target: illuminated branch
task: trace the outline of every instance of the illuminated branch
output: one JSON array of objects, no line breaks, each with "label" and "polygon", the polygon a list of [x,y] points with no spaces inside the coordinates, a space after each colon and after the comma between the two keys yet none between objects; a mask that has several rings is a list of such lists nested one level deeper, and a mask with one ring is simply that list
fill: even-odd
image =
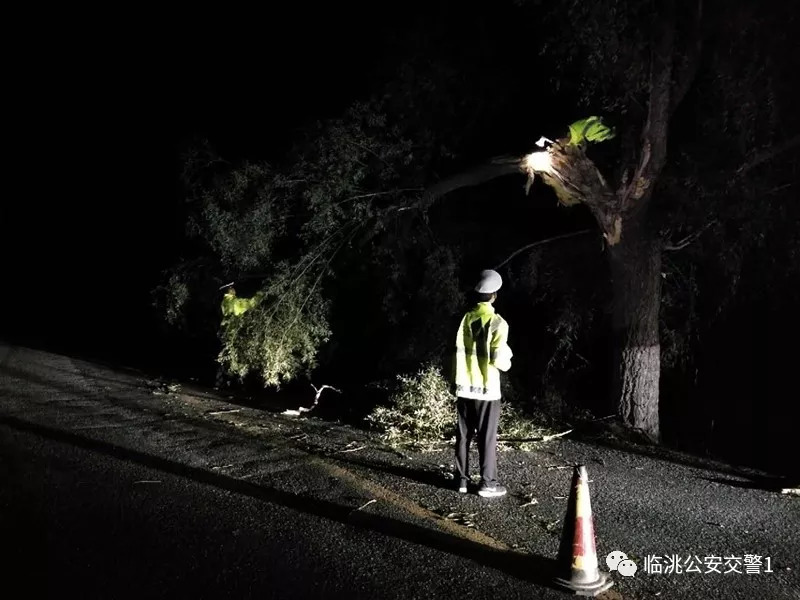
[{"label": "illuminated branch", "polygon": [[475,186],[499,177],[514,174],[519,174],[523,172],[521,164],[524,157],[502,157],[493,160],[489,163],[476,168],[445,179],[431,186],[424,191],[421,204],[424,209],[438,198],[461,188]]},{"label": "illuminated branch", "polygon": [[325,384],[318,388],[312,383],[311,386],[316,393],[312,406],[307,408],[302,406],[295,409],[291,409],[285,410],[282,414],[290,416],[297,416],[312,411],[318,404],[321,394],[325,389],[329,389],[340,394],[342,393],[342,391],[332,386]]},{"label": "illuminated branch", "polygon": [[520,173],[529,176],[525,188],[527,192],[536,176],[540,176],[545,184],[553,188],[560,203],[566,206],[572,206],[582,203],[588,207],[600,225],[604,236],[611,246],[619,241],[621,233],[621,221],[617,197],[593,162],[587,157],[581,145],[569,144],[566,138],[555,142],[544,150],[532,152],[521,157],[503,157],[494,159],[491,163],[446,179],[426,189],[419,204],[419,208],[426,208],[437,198],[460,188],[477,185],[501,176]]}]

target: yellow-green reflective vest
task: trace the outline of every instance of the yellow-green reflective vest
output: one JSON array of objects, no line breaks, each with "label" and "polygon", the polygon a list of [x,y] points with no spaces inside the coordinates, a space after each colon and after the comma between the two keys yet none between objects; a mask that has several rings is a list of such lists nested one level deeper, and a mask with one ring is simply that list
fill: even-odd
[{"label": "yellow-green reflective vest", "polygon": [[223,298],[221,307],[223,318],[223,322],[227,321],[231,318],[240,316],[260,301],[263,297],[263,293],[259,292],[252,298],[241,298],[231,294],[226,294]]},{"label": "yellow-green reflective vest", "polygon": [[480,302],[463,317],[457,334],[453,369],[452,391],[457,397],[482,400],[497,400],[501,399],[500,371],[507,371],[510,367],[513,354],[507,342],[509,329],[507,322],[496,313],[490,302]]}]

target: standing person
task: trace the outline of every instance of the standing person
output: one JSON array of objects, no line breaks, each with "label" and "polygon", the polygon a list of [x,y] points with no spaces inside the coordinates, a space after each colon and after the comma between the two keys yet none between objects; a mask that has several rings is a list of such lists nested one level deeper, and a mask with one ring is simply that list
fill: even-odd
[{"label": "standing person", "polygon": [[468,456],[470,444],[476,431],[480,463],[481,482],[477,493],[483,497],[499,497],[506,494],[506,488],[498,482],[496,460],[497,429],[501,408],[500,372],[510,369],[513,354],[507,342],[509,330],[507,322],[497,313],[492,305],[502,284],[502,277],[494,270],[483,270],[474,289],[477,294],[477,303],[462,318],[457,334],[452,379],[452,391],[457,397],[456,476],[459,492],[466,493],[469,476]]}]

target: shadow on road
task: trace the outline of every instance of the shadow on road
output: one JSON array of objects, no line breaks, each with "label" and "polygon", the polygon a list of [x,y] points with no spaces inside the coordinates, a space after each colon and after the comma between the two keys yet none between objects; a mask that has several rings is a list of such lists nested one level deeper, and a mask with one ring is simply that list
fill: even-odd
[{"label": "shadow on road", "polygon": [[240,480],[137,451],[12,417],[0,417],[0,424],[15,430],[30,433],[58,442],[72,445],[118,459],[137,463],[150,468],[266,502],[276,504],[312,515],[345,523],[452,554],[468,559],[544,587],[552,587],[552,578],[557,561],[534,555],[501,550],[439,531],[388,517],[370,514],[324,500],[298,495]]},{"label": "shadow on road", "polygon": [[339,455],[334,455],[319,453],[320,456],[332,459],[338,462],[341,462],[375,471],[380,471],[406,479],[415,481],[431,487],[435,487],[453,491],[455,482],[452,479],[448,480],[442,472],[438,470],[429,468],[412,468],[378,461],[349,458]]},{"label": "shadow on road", "polygon": [[724,478],[719,478],[701,477],[700,479],[720,484],[738,488],[751,489],[779,492],[783,489],[788,488],[796,488],[800,482],[800,478],[794,479],[787,477],[765,477],[754,476],[746,478],[747,480]]},{"label": "shadow on road", "polygon": [[705,457],[674,449],[667,446],[647,443],[640,439],[623,439],[617,436],[610,436],[590,429],[586,430],[576,425],[576,431],[569,437],[574,441],[580,442],[591,446],[603,447],[618,451],[635,454],[649,458],[695,468],[712,471],[725,475],[753,478],[766,478],[786,476],[791,478],[800,476],[800,468],[797,464],[790,468],[785,468],[785,473],[776,472],[769,474],[764,474],[764,469],[742,465],[727,463],[721,458]]},{"label": "shadow on road", "polygon": [[[178,384],[180,393],[209,398],[234,405],[258,410],[277,415],[290,408],[307,407],[313,405],[314,393],[301,386],[295,385],[290,391],[288,385],[280,392],[268,392],[262,389],[255,393],[241,387],[217,388],[202,384],[194,378],[168,376],[161,372],[104,361],[76,352],[58,352],[58,356],[65,357],[73,361],[71,369],[60,368],[52,364],[40,365],[40,374],[36,374],[0,363],[0,372],[12,377],[52,387],[68,393],[103,396],[104,392],[97,390],[91,393],[86,388],[66,384],[65,380],[80,376],[97,383],[113,385],[124,391],[146,393],[157,393],[169,384]],[[54,350],[34,345],[19,346],[27,350],[53,354]],[[105,376],[95,371],[89,372],[87,366],[101,367],[112,375]],[[332,421],[337,420],[331,414],[329,409],[326,414]],[[318,407],[313,416],[322,415]],[[13,354],[15,346],[9,345]],[[0,338],[0,344],[8,343]],[[359,424],[356,419],[353,424]],[[53,374],[52,379],[47,376]]]}]

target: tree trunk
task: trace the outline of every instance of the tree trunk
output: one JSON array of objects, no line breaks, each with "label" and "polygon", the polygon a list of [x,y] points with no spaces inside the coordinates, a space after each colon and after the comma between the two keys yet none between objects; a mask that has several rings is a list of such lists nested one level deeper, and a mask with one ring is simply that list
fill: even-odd
[{"label": "tree trunk", "polygon": [[659,389],[660,367],[659,315],[661,291],[661,243],[644,225],[629,222],[622,229],[622,235],[618,243],[608,247],[612,279],[613,303],[614,384],[612,389],[615,408],[625,424],[640,430],[654,441],[659,441]]}]

